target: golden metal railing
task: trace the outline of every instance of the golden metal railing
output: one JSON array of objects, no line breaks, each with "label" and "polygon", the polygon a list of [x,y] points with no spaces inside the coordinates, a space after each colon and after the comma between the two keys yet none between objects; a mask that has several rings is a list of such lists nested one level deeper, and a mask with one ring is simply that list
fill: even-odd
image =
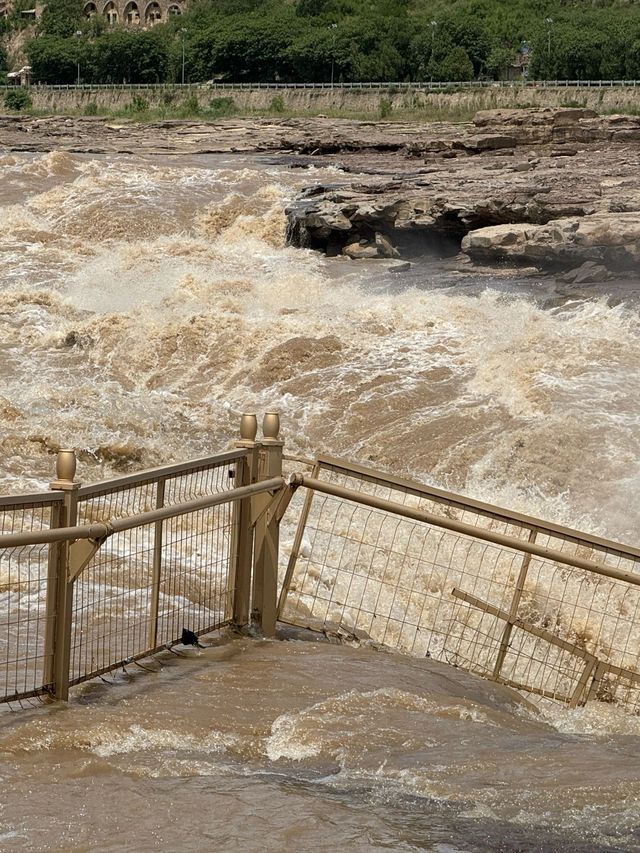
[{"label": "golden metal railing", "polygon": [[[240,441],[234,450],[182,464],[166,466],[86,487],[75,482],[75,456],[70,450],[58,453],[57,476],[50,493],[0,499],[0,701],[16,701],[45,693],[66,700],[71,686],[171,646],[186,628],[199,635],[230,625],[241,627],[252,623],[267,636],[274,636],[277,620],[363,638],[410,654],[433,657],[517,688],[575,706],[594,699],[618,703],[640,713],[640,550],[331,457],[288,457],[295,471],[287,482],[282,475],[283,450],[277,413],[266,413],[260,442],[255,414],[242,416]],[[278,586],[280,524],[297,488],[295,536]]]},{"label": "golden metal railing", "polygon": [[253,605],[252,617],[266,635],[275,632],[278,525],[291,491],[282,477],[279,419],[273,412],[264,418],[262,442],[256,443],[257,424],[255,416],[243,416],[240,445],[234,450],[179,465],[166,466],[83,488],[75,480],[75,453],[59,451],[52,493],[0,500],[0,662],[0,701],[18,701],[46,693],[65,700],[71,686],[149,655],[177,642],[186,627],[198,636],[231,624],[246,625]]},{"label": "golden metal railing", "polygon": [[295,483],[308,489],[282,585],[279,603],[280,619],[314,628],[340,630],[412,654],[436,658],[526,691],[576,705],[593,698],[608,699],[640,712],[640,550],[330,457],[319,456],[311,475],[295,475]]}]

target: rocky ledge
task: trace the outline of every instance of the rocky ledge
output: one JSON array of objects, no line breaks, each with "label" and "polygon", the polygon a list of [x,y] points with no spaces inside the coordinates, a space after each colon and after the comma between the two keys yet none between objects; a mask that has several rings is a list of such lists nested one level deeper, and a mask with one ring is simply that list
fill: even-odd
[{"label": "rocky ledge", "polygon": [[321,118],[229,119],[216,122],[172,121],[144,124],[93,117],[46,117],[0,116],[0,150],[40,152],[59,150],[96,154],[136,153],[163,157],[223,153],[251,154],[297,168],[335,166],[335,180],[329,185],[311,184],[287,209],[289,242],[334,255],[343,254],[354,259],[401,258],[404,262],[417,255],[457,256],[477,264],[524,265],[568,271],[577,280],[595,280],[610,271],[636,269],[640,231],[640,117],[624,115],[599,116],[591,110],[546,108],[482,111],[468,124],[366,121]]},{"label": "rocky ledge", "polygon": [[608,270],[632,270],[640,255],[640,118],[625,116],[598,117],[593,111],[580,109],[490,110],[476,114],[473,124],[452,126],[432,125],[416,127],[415,137],[391,153],[342,151],[342,169],[360,174],[329,186],[310,186],[288,207],[289,239],[293,245],[309,247],[333,256],[342,254],[354,259],[408,257],[427,254],[454,255],[461,251],[475,263],[524,265],[552,269],[574,269],[582,281],[605,277]]},{"label": "rocky ledge", "polygon": [[578,264],[596,264],[611,269],[633,269],[640,259],[640,213],[609,213],[596,213],[580,218],[576,217],[553,220],[544,225],[517,224],[493,226],[472,231],[463,238],[461,246],[463,252],[478,261],[495,261],[496,259],[536,266],[554,265],[574,267]]}]

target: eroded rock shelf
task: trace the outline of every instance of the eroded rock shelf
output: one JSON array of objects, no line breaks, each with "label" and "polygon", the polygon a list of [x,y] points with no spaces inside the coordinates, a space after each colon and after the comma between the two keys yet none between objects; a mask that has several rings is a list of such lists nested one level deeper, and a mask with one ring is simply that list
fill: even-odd
[{"label": "eroded rock shelf", "polygon": [[640,119],[629,116],[598,117],[593,111],[580,109],[492,110],[477,114],[472,125],[416,127],[416,137],[392,158],[362,151],[344,164],[349,171],[371,172],[371,181],[345,181],[329,187],[310,186],[288,209],[290,241],[296,245],[311,247],[331,255],[344,254],[352,258],[403,257],[433,253],[451,255],[461,251],[476,263],[525,265],[551,269],[577,269],[588,264],[581,274],[591,280],[610,271],[632,270],[638,261],[640,234],[640,185],[637,174],[640,163]]},{"label": "eroded rock shelf", "polygon": [[355,121],[323,118],[231,119],[215,122],[168,121],[145,125],[97,118],[0,116],[0,147],[5,151],[40,152],[62,150],[92,154],[134,153],[161,156],[252,153],[301,169],[314,165],[335,166],[335,179],[330,186],[311,183],[287,208],[288,238],[292,244],[354,259],[399,258],[403,262],[418,255],[461,256],[477,264],[522,265],[573,272],[574,278],[593,281],[613,271],[633,271],[638,260],[640,235],[640,117],[625,115],[600,116],[588,109],[541,108],[480,111],[471,124]]}]

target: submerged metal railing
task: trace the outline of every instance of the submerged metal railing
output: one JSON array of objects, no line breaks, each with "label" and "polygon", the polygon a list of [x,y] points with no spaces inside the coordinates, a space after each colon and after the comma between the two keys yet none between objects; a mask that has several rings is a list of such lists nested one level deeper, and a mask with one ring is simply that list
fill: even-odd
[{"label": "submerged metal railing", "polygon": [[[164,467],[82,488],[75,480],[75,456],[71,450],[58,453],[56,480],[47,494],[0,499],[0,703],[46,694],[66,700],[70,687],[177,643],[184,627],[198,635],[228,626],[254,625],[267,636],[275,635],[276,620],[362,639],[410,654],[434,658],[524,691],[576,706],[590,700],[613,702],[640,713],[640,550],[327,456],[310,461],[311,473],[299,473],[306,460],[290,457],[295,473],[284,481],[278,414],[266,413],[260,442],[255,414],[242,416],[240,441],[235,449],[196,461]],[[296,489],[301,499],[285,520],[296,528],[287,562],[281,562],[280,524]]]},{"label": "submerged metal railing", "polygon": [[317,459],[311,476],[299,475],[296,482],[308,489],[283,583],[279,605],[280,619],[314,628],[339,627],[344,634],[362,637],[407,653],[441,660],[511,686],[575,706],[592,699],[611,701],[640,712],[640,550],[635,549],[323,455]]}]

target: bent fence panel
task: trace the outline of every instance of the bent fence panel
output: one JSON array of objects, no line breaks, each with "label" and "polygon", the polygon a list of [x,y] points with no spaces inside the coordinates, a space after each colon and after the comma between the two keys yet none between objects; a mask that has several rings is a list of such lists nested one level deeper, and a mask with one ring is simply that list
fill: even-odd
[{"label": "bent fence panel", "polygon": [[[46,691],[50,675],[50,661],[46,652],[47,634],[53,623],[53,615],[47,607],[50,545],[19,545],[0,550],[0,701],[22,700]],[[56,525],[55,515],[60,503],[60,495],[43,494],[0,499],[0,535],[47,529]]]},{"label": "bent fence panel", "polygon": [[281,620],[311,627],[337,625],[348,631],[366,633],[373,641],[414,655],[429,656],[528,691],[575,705],[592,698],[617,702],[640,712],[640,586],[521,551],[516,542],[529,543],[640,576],[640,551],[536,519],[328,457],[319,457],[314,477],[352,491],[469,524],[517,540],[512,548],[379,509],[330,494],[308,491],[281,596]]}]

